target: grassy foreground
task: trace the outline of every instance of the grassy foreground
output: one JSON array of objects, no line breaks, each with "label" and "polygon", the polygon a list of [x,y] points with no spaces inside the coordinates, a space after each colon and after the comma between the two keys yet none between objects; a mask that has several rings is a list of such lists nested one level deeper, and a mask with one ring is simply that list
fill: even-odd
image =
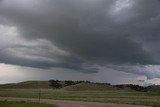
[{"label": "grassy foreground", "polygon": [[39,94],[42,97],[40,98],[49,99],[63,100],[82,101],[94,102],[113,103],[128,104],[145,105],[155,107],[160,107],[160,86],[152,86],[145,88],[138,86],[130,85],[126,85],[114,86],[109,84],[93,83],[82,81],[84,82],[74,81],[57,81],[54,80],[50,81],[30,81],[13,84],[8,84],[0,85],[0,97],[18,97],[35,98],[39,98]]},{"label": "grassy foreground", "polygon": [[2,101],[4,102],[0,102],[0,107],[57,107],[55,106],[46,104],[34,103],[18,102],[12,102]]},{"label": "grassy foreground", "polygon": [[[41,89],[41,98],[51,99],[66,100],[83,101],[99,102],[108,103],[113,103],[128,104],[145,105],[155,107],[160,107],[160,93],[158,92],[145,92],[127,91],[116,90],[110,91],[69,91],[61,90],[45,89]],[[37,89],[1,89],[0,92],[0,96],[7,97],[25,97],[30,98],[30,97],[34,98],[38,98],[39,94],[40,91]]]}]

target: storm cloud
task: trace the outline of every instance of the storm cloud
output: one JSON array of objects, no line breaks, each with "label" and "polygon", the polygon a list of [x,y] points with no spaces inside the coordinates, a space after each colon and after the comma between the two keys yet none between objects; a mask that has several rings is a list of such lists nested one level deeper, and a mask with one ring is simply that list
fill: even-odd
[{"label": "storm cloud", "polygon": [[141,75],[145,75],[149,78],[160,78],[160,72],[159,65],[160,63],[159,50],[160,42],[160,1],[158,0],[79,0],[39,0],[1,0],[0,3],[0,62],[3,63],[38,68],[49,69],[54,67],[72,69],[84,73],[98,73],[101,67],[107,67],[119,71]]}]

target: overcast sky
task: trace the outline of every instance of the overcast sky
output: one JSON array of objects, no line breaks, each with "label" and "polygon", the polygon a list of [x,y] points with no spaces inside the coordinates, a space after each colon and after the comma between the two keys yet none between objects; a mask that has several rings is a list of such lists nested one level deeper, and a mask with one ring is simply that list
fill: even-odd
[{"label": "overcast sky", "polygon": [[142,84],[160,84],[160,39],[160,0],[0,0],[0,76],[0,83],[16,82],[28,80],[47,80],[51,79],[70,80],[87,80],[99,82],[109,82],[113,84],[127,83]]}]

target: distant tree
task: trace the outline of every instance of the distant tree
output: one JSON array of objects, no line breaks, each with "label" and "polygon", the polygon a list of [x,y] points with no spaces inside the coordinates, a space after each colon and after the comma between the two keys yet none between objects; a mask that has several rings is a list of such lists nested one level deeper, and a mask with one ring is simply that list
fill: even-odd
[{"label": "distant tree", "polygon": [[137,85],[130,84],[127,86],[134,90],[139,91],[145,92],[148,91],[147,87],[144,87]]},{"label": "distant tree", "polygon": [[56,88],[57,89],[62,88],[62,83],[61,85],[60,81],[56,80],[50,80],[49,83],[50,81],[50,86]]},{"label": "distant tree", "polygon": [[64,81],[66,86],[75,85],[77,83],[71,80],[67,80],[65,81]]},{"label": "distant tree", "polygon": [[138,85],[129,84],[125,85],[116,85],[117,88],[123,89],[128,87],[129,88],[133,90],[138,91],[145,92],[149,90],[147,89],[149,88],[140,86]]},{"label": "distant tree", "polygon": [[116,85],[117,88],[123,89],[125,86],[126,85]]}]

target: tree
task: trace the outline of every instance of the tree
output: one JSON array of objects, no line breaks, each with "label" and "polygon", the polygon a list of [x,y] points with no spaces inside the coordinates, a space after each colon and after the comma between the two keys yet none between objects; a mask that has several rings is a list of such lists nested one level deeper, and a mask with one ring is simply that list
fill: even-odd
[{"label": "tree", "polygon": [[56,88],[57,89],[62,88],[62,83],[61,85],[60,81],[56,80],[50,80],[49,82],[52,84],[49,86]]}]

